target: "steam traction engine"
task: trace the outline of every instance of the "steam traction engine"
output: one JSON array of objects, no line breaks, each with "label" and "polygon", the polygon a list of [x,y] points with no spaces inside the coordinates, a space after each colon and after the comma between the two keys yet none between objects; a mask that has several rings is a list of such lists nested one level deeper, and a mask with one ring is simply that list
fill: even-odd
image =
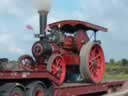
[{"label": "steam traction engine", "polygon": [[[36,37],[40,37],[40,40],[35,43],[34,44],[32,48],[32,52],[35,59],[34,61],[31,56],[27,55],[21,56],[19,59],[20,64],[20,68],[24,70],[38,71],[47,70],[56,78],[59,80],[59,84],[61,84],[65,81],[66,82],[82,81],[94,83],[100,83],[102,80],[104,76],[105,68],[105,63],[104,54],[101,46],[101,42],[96,40],[96,32],[98,31],[102,31],[106,32],[107,30],[105,28],[91,24],[86,22],[74,20],[64,20],[66,21],[62,21],[51,24],[48,25],[49,28],[45,33],[37,34]],[[88,29],[94,31],[94,41],[91,42],[87,34]]]}]

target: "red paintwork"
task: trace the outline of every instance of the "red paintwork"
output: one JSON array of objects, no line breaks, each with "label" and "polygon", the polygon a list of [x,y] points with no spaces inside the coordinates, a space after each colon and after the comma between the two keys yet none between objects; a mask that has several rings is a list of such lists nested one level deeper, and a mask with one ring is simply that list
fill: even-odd
[{"label": "red paintwork", "polygon": [[54,53],[58,53],[59,51],[59,47],[54,43],[52,43],[50,44],[52,48],[52,52]]},{"label": "red paintwork", "polygon": [[76,49],[79,53],[81,49],[83,45],[83,44],[87,43],[89,40],[89,38],[86,32],[83,31],[85,30],[79,30],[75,37],[75,43]]},{"label": "red paintwork", "polygon": [[65,36],[64,44],[63,48],[70,50],[72,50],[73,49],[74,39],[72,36],[67,36],[66,38]]},{"label": "red paintwork", "polygon": [[63,57],[65,61],[67,66],[70,65],[80,65],[80,56],[76,55],[64,55]]},{"label": "red paintwork", "polygon": [[[64,21],[60,21],[60,22],[52,23],[52,24],[49,24],[50,28],[58,28],[60,25],[61,29],[63,29],[64,30],[64,27],[66,27],[67,26],[69,28],[69,27],[75,27],[74,29],[72,28],[72,30],[75,30],[75,28],[77,29],[77,28],[82,27],[83,29],[86,29],[86,30],[97,30],[97,31],[107,32],[107,29],[103,27],[89,23],[88,22],[79,21],[79,20],[64,20]],[[66,30],[68,30],[67,27]],[[67,25],[68,25],[68,26]],[[70,29],[69,29],[70,30]]]},{"label": "red paintwork", "polygon": [[23,79],[27,80],[32,79],[30,80],[35,79],[39,80],[37,79],[41,78],[39,79],[46,79],[46,78],[54,82],[55,84],[60,85],[60,83],[58,79],[49,72],[45,70],[41,71],[0,71],[0,80],[4,80],[6,83],[6,80],[23,80]]}]

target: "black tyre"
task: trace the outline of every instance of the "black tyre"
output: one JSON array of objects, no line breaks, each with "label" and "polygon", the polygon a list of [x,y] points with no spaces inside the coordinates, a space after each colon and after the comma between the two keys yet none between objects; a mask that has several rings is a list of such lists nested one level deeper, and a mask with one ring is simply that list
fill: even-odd
[{"label": "black tyre", "polygon": [[29,85],[28,84],[28,89],[26,93],[26,96],[46,96],[46,89],[44,85],[40,83],[33,83]]},{"label": "black tyre", "polygon": [[8,83],[4,84],[2,87],[1,85],[0,92],[0,96],[26,96],[25,91],[25,90],[24,86],[18,83]]},{"label": "black tyre", "polygon": [[25,96],[25,92],[20,88],[19,87],[15,87],[11,92],[9,92],[8,96]]},{"label": "black tyre", "polygon": [[54,96],[54,86],[52,85],[50,86],[49,87],[47,90],[49,90],[47,92],[47,96]]}]

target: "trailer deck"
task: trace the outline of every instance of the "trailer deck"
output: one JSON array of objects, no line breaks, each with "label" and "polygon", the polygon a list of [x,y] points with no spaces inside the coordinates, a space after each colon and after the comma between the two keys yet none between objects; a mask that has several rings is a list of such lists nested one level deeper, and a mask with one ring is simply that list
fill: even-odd
[{"label": "trailer deck", "polygon": [[[46,95],[49,96],[86,96],[84,95],[89,96],[99,96],[107,93],[111,91],[111,92],[115,91],[115,92],[119,90],[117,89],[121,89],[121,88],[124,84],[127,81],[113,81],[103,82],[98,84],[94,84],[82,82],[74,83],[64,83],[63,85],[59,85],[58,80],[52,75],[47,71],[35,71],[37,72],[29,71],[9,71],[11,72],[7,71],[1,71],[0,74],[0,81],[6,82],[8,80],[14,80],[12,81],[17,80],[15,81],[19,80],[24,79],[24,81],[30,79],[28,80],[33,79],[48,79],[53,82],[54,82],[53,87],[54,93],[53,91],[52,95]],[[1,86],[2,92],[3,90]],[[49,92],[51,91],[46,91]],[[1,89],[0,91],[1,93]]]},{"label": "trailer deck", "polygon": [[111,89],[112,93],[114,90],[115,92],[119,90],[117,89],[120,89],[123,85],[125,81],[111,81],[107,82],[103,82],[99,84],[95,85],[96,84],[82,83],[66,83],[58,87],[57,86],[54,94],[54,96],[83,96],[87,95],[85,96],[91,96],[89,95],[94,96],[98,96],[108,93]]},{"label": "trailer deck", "polygon": [[58,85],[60,85],[58,80],[51,74],[49,73],[51,72],[45,71],[0,71],[0,80],[18,80],[27,79],[25,80],[30,79],[44,79],[44,78],[48,79],[52,81]]}]

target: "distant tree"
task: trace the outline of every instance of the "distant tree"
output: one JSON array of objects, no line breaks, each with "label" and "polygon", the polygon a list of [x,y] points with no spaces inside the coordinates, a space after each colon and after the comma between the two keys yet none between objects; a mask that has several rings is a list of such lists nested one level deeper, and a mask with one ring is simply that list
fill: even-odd
[{"label": "distant tree", "polygon": [[128,65],[128,60],[124,58],[121,60],[122,65],[124,66]]},{"label": "distant tree", "polygon": [[17,64],[17,62],[18,61],[12,60],[8,62],[11,63]]},{"label": "distant tree", "polygon": [[115,64],[115,60],[114,59],[110,59],[109,63],[111,64]]},{"label": "distant tree", "polygon": [[115,64],[121,65],[123,63],[121,62],[123,61],[119,60],[115,62],[117,63]]}]

